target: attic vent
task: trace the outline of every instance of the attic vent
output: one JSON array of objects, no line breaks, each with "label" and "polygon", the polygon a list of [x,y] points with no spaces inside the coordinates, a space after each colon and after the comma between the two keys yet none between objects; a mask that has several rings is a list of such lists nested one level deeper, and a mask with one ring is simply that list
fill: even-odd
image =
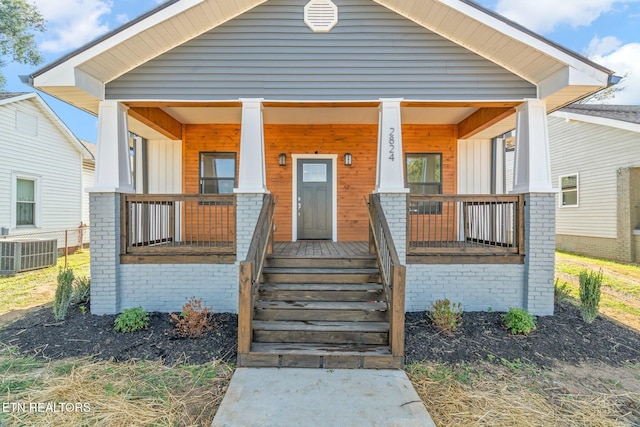
[{"label": "attic vent", "polygon": [[328,32],[338,23],[338,7],[330,0],[312,0],[304,7],[304,22],[313,32]]}]

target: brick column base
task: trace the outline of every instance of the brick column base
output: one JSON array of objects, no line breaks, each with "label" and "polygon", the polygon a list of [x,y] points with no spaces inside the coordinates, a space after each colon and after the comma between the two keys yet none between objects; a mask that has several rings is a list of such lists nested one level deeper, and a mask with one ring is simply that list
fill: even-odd
[{"label": "brick column base", "polygon": [[523,306],[531,313],[535,315],[552,315],[554,311],[554,274],[555,252],[555,193],[531,193],[525,195],[525,282]]},{"label": "brick column base", "polygon": [[120,249],[120,193],[90,193],[90,224],[91,228],[90,239],[91,263],[91,314],[115,314],[120,311],[118,273]]}]

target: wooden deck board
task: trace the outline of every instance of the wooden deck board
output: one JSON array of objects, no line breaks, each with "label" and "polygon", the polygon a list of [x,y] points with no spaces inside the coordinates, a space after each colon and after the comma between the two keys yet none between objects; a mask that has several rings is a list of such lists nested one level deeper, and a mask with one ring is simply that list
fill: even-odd
[{"label": "wooden deck board", "polygon": [[337,257],[341,258],[346,257],[363,257],[370,258],[371,256],[368,251],[368,242],[341,242],[319,241],[300,241],[296,242],[274,242],[272,257],[295,257],[326,258]]}]

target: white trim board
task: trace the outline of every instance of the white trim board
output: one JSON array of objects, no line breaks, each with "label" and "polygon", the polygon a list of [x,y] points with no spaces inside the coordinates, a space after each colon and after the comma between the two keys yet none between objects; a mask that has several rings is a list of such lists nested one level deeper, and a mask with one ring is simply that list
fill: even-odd
[{"label": "white trim board", "polygon": [[292,241],[297,241],[297,175],[298,169],[297,164],[299,159],[328,159],[332,160],[332,241],[337,243],[337,164],[338,154],[291,154],[291,160],[293,164],[292,171]]}]

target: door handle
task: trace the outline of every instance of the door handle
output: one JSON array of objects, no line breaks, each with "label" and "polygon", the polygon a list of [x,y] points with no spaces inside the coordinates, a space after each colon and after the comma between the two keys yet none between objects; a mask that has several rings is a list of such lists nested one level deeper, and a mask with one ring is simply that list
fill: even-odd
[{"label": "door handle", "polygon": [[301,203],[301,198],[299,195],[297,199],[298,201],[298,217],[302,216],[301,215],[302,204]]}]

